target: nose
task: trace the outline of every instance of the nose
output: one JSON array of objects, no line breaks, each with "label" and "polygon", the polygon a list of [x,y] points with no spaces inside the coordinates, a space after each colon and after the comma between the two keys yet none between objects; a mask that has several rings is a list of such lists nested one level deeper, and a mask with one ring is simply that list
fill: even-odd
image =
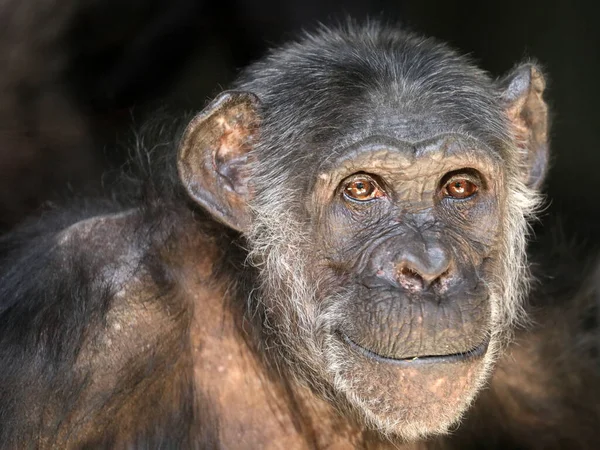
[{"label": "nose", "polygon": [[417,238],[413,240],[400,243],[396,242],[394,246],[399,246],[401,250],[394,252],[386,251],[379,254],[372,263],[375,268],[375,273],[364,280],[366,286],[370,288],[392,286],[398,288],[402,288],[413,291],[427,290],[435,284],[441,289],[445,289],[451,277],[452,258],[447,250],[438,242]]},{"label": "nose", "polygon": [[450,276],[449,271],[451,263],[451,259],[447,251],[441,245],[434,245],[426,246],[415,243],[402,250],[392,265],[393,274],[392,275],[397,283],[406,289],[413,290],[421,290],[430,288],[431,285],[437,282],[441,285]]}]

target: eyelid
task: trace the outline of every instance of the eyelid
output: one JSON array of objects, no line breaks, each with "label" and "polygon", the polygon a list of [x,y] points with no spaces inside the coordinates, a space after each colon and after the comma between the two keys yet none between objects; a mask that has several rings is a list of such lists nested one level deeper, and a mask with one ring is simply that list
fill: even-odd
[{"label": "eyelid", "polygon": [[477,187],[478,189],[481,188],[481,184],[480,180],[471,178],[471,177],[457,175],[450,178],[446,181],[445,182],[443,186],[446,187],[453,183],[454,182],[458,181],[465,180],[471,183]]},{"label": "eyelid", "polygon": [[384,188],[385,184],[381,178],[377,175],[365,172],[358,172],[347,177],[343,179],[340,185],[342,186],[346,186],[350,183],[357,180],[362,179],[366,179],[374,183],[377,188],[384,193],[386,193],[386,189]]},{"label": "eyelid", "polygon": [[449,172],[444,175],[440,181],[440,188],[444,188],[449,184],[454,181],[461,180],[466,180],[474,184],[479,188],[487,189],[487,185],[486,181],[482,174],[476,169],[470,168],[465,168]]}]

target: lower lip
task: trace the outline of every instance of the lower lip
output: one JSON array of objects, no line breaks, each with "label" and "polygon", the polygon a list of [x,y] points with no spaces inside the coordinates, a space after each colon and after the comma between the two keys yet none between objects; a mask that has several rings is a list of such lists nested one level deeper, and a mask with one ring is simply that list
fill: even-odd
[{"label": "lower lip", "polygon": [[423,364],[455,363],[478,359],[485,355],[488,349],[489,344],[489,340],[486,340],[471,350],[464,352],[444,355],[426,356],[422,356],[398,359],[382,356],[359,345],[343,333],[338,331],[339,336],[350,348],[366,357],[375,361],[390,364],[408,365]]}]

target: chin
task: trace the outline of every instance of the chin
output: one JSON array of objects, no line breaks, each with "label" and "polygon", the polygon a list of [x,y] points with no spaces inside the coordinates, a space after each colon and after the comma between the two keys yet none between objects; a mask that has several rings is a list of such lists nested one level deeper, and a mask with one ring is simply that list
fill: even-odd
[{"label": "chin", "polygon": [[342,333],[336,332],[328,338],[329,369],[333,376],[336,391],[344,396],[368,427],[390,437],[399,437],[406,440],[415,440],[436,434],[443,434],[458,423],[487,379],[494,360],[495,349],[498,344],[493,340],[486,339],[468,352],[431,356],[425,356],[397,359],[381,356],[369,349],[358,345]]}]

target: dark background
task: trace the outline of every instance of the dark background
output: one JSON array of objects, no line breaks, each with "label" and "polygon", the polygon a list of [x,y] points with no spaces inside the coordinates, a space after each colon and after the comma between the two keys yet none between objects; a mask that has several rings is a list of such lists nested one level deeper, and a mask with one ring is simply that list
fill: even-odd
[{"label": "dark background", "polygon": [[438,38],[467,53],[494,76],[500,76],[523,58],[536,58],[545,69],[550,83],[547,97],[553,112],[552,144],[553,160],[547,191],[552,201],[546,215],[560,215],[568,234],[581,240],[596,241],[600,171],[600,153],[595,132],[600,116],[600,95],[598,87],[600,34],[593,3],[533,1],[474,2],[378,0],[206,1],[196,0],[3,0],[0,9],[0,176],[0,229],[5,230],[67,188],[76,194],[107,170],[122,163],[126,153],[114,144],[126,141],[132,128],[152,115],[156,108],[166,105],[172,110],[197,110],[232,80],[238,70],[263,54],[266,49],[294,36],[299,30],[313,27],[319,22],[330,23],[348,15],[356,18],[377,17]]}]

